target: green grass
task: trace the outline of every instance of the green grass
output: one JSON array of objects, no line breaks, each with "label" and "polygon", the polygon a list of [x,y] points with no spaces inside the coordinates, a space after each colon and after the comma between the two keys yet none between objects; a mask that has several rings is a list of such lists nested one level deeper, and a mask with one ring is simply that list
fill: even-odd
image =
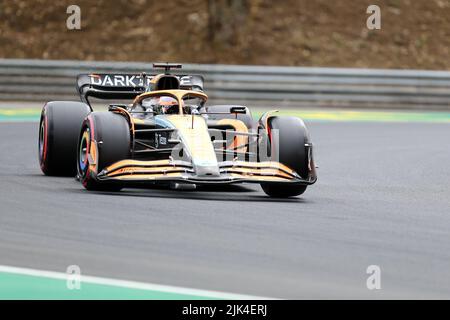
[{"label": "green grass", "polygon": [[[450,112],[446,112],[392,111],[370,111],[340,110],[315,110],[311,109],[307,110],[283,110],[278,113],[280,115],[287,115],[296,116],[308,121],[332,121],[361,122],[420,122],[443,123],[450,123]],[[0,122],[14,122],[39,121],[40,113],[40,109],[0,109]],[[264,110],[260,109],[253,109],[253,116],[257,119],[263,114]]]},{"label": "green grass", "polygon": [[212,298],[185,294],[181,294],[174,292],[163,292],[155,290],[139,289],[110,285],[82,282],[80,288],[72,290],[68,289],[66,280],[4,272],[0,272],[0,300],[39,300],[43,299],[60,300],[76,300],[85,299],[90,300],[103,299],[114,300],[119,299],[148,300],[152,299],[163,300],[204,299],[210,299]]}]

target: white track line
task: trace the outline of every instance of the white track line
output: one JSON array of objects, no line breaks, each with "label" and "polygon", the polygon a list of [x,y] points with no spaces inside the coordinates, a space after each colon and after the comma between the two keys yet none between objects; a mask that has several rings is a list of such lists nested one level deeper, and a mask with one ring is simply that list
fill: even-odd
[{"label": "white track line", "polygon": [[[81,282],[103,285],[119,287],[142,290],[154,291],[194,296],[229,300],[269,300],[274,298],[238,294],[215,291],[187,288],[140,282],[115,279],[80,275]],[[41,270],[0,265],[0,272],[47,278],[62,280],[66,281],[70,275],[65,273]]]}]

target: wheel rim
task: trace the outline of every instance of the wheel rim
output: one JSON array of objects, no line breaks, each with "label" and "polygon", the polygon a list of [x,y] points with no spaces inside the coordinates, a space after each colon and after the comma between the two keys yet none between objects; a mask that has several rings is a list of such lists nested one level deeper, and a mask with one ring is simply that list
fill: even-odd
[{"label": "wheel rim", "polygon": [[45,160],[46,142],[46,121],[45,117],[42,117],[39,132],[39,158],[41,163]]},{"label": "wheel rim", "polygon": [[90,131],[88,127],[83,133],[80,143],[79,147],[78,160],[79,158],[78,163],[79,171],[82,176],[85,176],[86,173],[88,168],[89,163],[89,159],[90,137]]}]

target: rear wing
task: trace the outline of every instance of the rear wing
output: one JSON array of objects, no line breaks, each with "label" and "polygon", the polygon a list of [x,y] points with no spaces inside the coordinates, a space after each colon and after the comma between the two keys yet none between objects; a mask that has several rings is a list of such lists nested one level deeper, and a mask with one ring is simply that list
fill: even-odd
[{"label": "rear wing", "polygon": [[[137,96],[149,90],[151,80],[157,75],[133,74],[113,74],[100,73],[96,74],[80,74],[77,78],[77,90],[80,95],[82,101],[89,104],[89,97],[101,99],[119,99],[124,100],[133,99]],[[204,80],[202,76],[198,75],[174,75],[180,80],[180,89],[203,91]]]}]

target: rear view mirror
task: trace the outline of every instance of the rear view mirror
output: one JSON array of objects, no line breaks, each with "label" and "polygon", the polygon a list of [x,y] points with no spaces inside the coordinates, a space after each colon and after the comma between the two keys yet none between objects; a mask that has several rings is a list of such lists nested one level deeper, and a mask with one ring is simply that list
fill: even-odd
[{"label": "rear view mirror", "polygon": [[242,114],[246,114],[247,108],[244,106],[238,106],[234,107],[231,107],[230,109],[230,113]]}]

